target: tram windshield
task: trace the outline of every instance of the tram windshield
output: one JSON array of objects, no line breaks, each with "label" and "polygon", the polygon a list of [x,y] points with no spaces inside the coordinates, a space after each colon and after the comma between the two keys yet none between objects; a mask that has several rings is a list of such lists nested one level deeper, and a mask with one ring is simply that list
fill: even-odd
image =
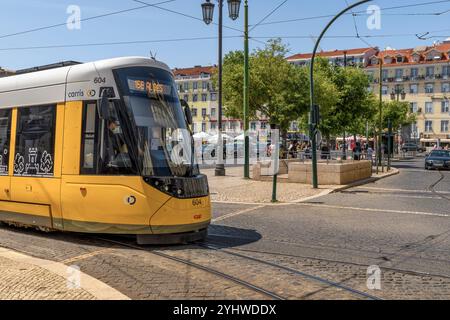
[{"label": "tram windshield", "polygon": [[129,133],[132,137],[126,140],[137,142],[137,148],[132,146],[133,154],[136,159],[137,165],[144,176],[155,176],[164,177],[173,176],[184,177],[197,174],[198,168],[192,155],[192,137],[187,125],[185,115],[179,100],[176,86],[172,75],[163,69],[147,67],[132,67],[121,69],[116,72],[119,84],[127,111],[126,115],[129,119],[132,127]]}]

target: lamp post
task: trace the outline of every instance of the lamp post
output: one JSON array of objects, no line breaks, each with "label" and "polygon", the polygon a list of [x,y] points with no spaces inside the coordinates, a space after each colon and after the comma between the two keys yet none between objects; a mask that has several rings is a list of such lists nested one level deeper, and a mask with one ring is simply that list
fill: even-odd
[{"label": "lamp post", "polygon": [[311,60],[310,71],[310,106],[309,127],[311,143],[312,151],[312,174],[313,186],[316,190],[318,187],[317,156],[317,146],[316,135],[318,131],[319,111],[319,107],[315,104],[314,87],[314,64],[317,51],[321,41],[325,34],[331,26],[336,20],[347,12],[356,7],[362,4],[372,1],[373,0],[362,0],[348,7],[343,10],[332,19],[321,33],[319,37],[316,42],[313,52]]},{"label": "lamp post", "polygon": [[[401,87],[399,84],[397,84],[391,93],[391,100],[394,101],[400,101],[400,98],[403,102],[406,98],[406,94],[403,88],[402,90]],[[402,130],[402,126],[400,126],[398,133],[398,143],[397,148],[399,156],[400,156],[401,150]],[[390,150],[388,150],[388,151],[390,155]]]},{"label": "lamp post", "polygon": [[[223,43],[223,4],[224,0],[217,0],[219,8],[219,20],[218,27],[219,31],[218,44],[218,82],[218,121],[218,153],[217,151],[218,159],[215,172],[215,176],[225,176],[226,173],[223,156],[223,141],[222,137],[223,123],[222,119],[223,115]],[[201,5],[204,23],[208,25],[212,23],[214,14],[214,9],[215,5],[210,0],[206,0],[206,2]],[[236,20],[239,16],[239,13],[241,0],[227,0],[229,12],[229,16],[232,20]]]},{"label": "lamp post", "polygon": [[250,154],[249,145],[249,119],[248,115],[249,103],[249,21],[248,0],[245,0],[244,5],[244,26],[245,24],[244,31],[244,104],[243,108],[244,124],[244,134],[245,138],[244,147],[244,155],[245,159],[244,166],[244,178],[249,180],[250,176],[250,169],[249,152]]}]

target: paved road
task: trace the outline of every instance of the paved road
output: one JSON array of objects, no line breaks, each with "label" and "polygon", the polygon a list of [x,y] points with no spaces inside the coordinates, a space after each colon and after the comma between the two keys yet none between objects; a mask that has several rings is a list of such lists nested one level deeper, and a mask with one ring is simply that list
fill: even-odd
[{"label": "paved road", "polygon": [[[383,269],[383,282],[385,289],[377,294],[387,298],[450,298],[450,172],[423,171],[423,158],[392,164],[401,169],[400,174],[374,183],[318,198],[300,205],[255,207],[255,211],[249,211],[248,207],[242,207],[243,213],[220,221],[220,225],[242,229],[243,238],[251,237],[253,230],[257,230],[255,241],[236,248],[242,251],[251,252],[265,258],[283,262],[338,281],[344,281],[361,290],[365,290],[367,266],[378,265]],[[215,211],[218,217],[224,212],[229,212],[230,206],[217,205]],[[216,237],[216,241],[225,243],[236,244],[235,240]],[[434,192],[429,188],[440,180]],[[221,227],[216,227],[219,235]]]},{"label": "paved road", "polygon": [[[209,245],[245,256],[237,257],[196,245],[158,248],[150,247],[143,251],[111,244],[92,236],[56,233],[48,235],[40,232],[4,227],[0,227],[0,245],[37,257],[80,267],[82,271],[102,281],[133,299],[189,298],[194,299],[266,299],[267,295],[202,270],[156,255],[160,253],[212,268],[289,299],[359,299],[363,296],[311,279],[308,275],[319,277],[381,298],[408,299],[450,299],[450,172],[423,171],[423,158],[393,164],[402,169],[400,174],[371,184],[318,198],[303,204],[273,205],[214,204],[214,223],[210,230]],[[382,271],[381,290],[372,291],[367,288],[367,267],[378,265]],[[300,276],[286,270],[302,271],[304,275]],[[259,259],[271,265],[248,259],[250,257]],[[434,191],[430,189],[437,182]]]}]

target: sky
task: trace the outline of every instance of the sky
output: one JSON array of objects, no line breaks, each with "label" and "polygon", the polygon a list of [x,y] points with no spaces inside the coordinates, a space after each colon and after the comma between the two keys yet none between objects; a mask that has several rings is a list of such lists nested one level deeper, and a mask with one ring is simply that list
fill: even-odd
[{"label": "sky", "polygon": [[[158,6],[194,17],[198,20],[149,6],[95,19],[89,17],[145,6],[137,0],[2,0],[0,27],[0,67],[15,70],[67,60],[85,62],[121,56],[150,56],[150,52],[173,68],[217,64],[217,39],[218,30],[216,25],[205,25],[202,20],[201,5],[205,0],[179,0],[169,1]],[[375,46],[382,48],[408,48],[420,45],[431,45],[436,41],[450,37],[450,1],[428,0],[376,0],[353,9],[356,16],[344,15],[330,29],[320,45],[322,50],[329,50]],[[281,37],[288,46],[291,54],[312,52],[314,41],[331,17],[356,0],[249,0],[251,50],[262,47],[267,39]],[[224,53],[233,50],[243,50],[243,6],[239,20],[233,21],[228,16],[228,7],[224,5]],[[74,11],[67,12],[74,5],[80,9],[81,24],[79,28],[67,27],[66,22]],[[37,47],[126,42],[135,41],[157,41],[153,42],[114,45],[42,48]],[[380,18],[373,20],[366,12],[370,4],[382,9]],[[142,0],[149,4],[161,3],[165,0]],[[426,5],[388,9],[393,7],[431,3]],[[271,12],[273,12],[262,24],[254,26]],[[416,34],[425,34],[426,40],[419,40]],[[217,4],[214,19],[218,21]],[[313,19],[303,19],[318,16],[329,16]],[[359,38],[355,35],[366,36],[371,38]],[[282,23],[273,23],[287,20],[291,21]],[[23,33],[33,29],[37,31]]]}]

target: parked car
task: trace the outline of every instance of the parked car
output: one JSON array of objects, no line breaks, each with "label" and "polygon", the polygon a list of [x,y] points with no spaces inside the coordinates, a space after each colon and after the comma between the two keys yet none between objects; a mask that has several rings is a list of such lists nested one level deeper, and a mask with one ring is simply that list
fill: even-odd
[{"label": "parked car", "polygon": [[404,152],[417,152],[422,153],[426,151],[426,148],[420,146],[414,143],[405,143],[402,147],[401,151],[402,150]]},{"label": "parked car", "polygon": [[450,151],[444,150],[434,150],[426,157],[425,162],[425,170],[436,169],[450,169]]}]

